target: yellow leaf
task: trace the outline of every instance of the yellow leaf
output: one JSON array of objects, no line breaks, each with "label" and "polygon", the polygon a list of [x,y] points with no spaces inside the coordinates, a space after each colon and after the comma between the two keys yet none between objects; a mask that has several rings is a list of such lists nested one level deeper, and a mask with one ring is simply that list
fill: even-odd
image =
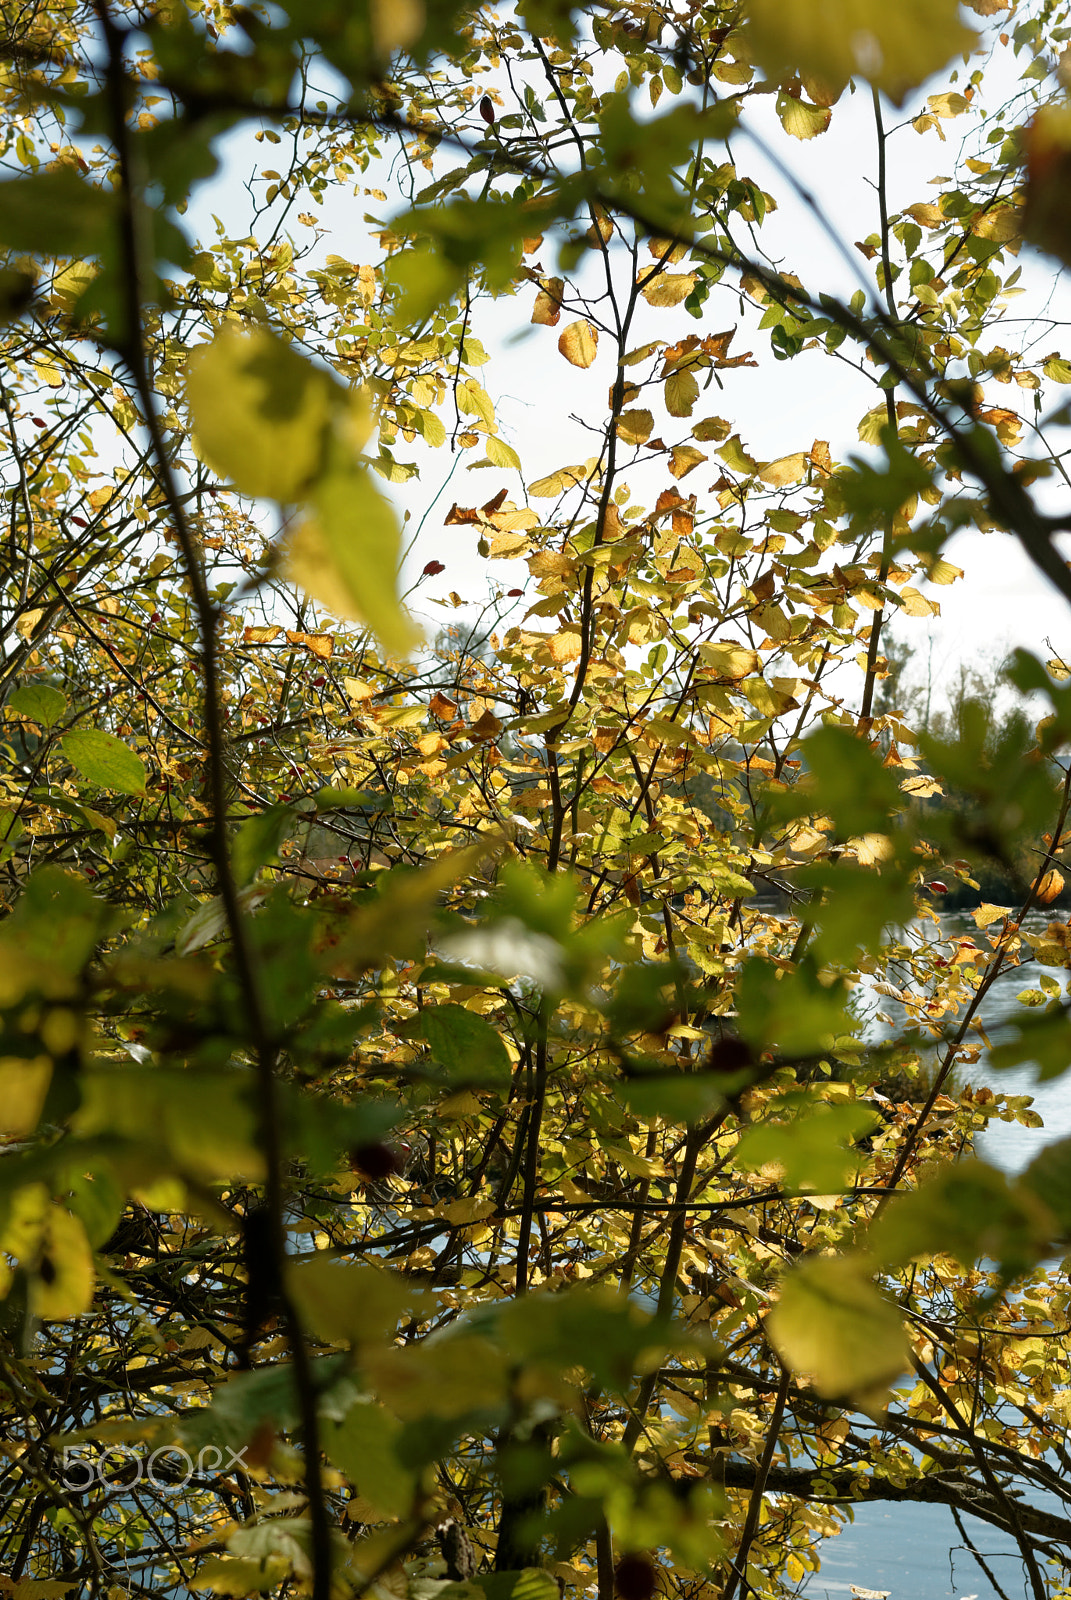
[{"label": "yellow leaf", "polygon": [[971,222],[971,231],[974,235],[994,242],[1007,243],[1018,238],[1023,234],[1025,213],[1022,207],[1010,205],[997,205],[980,212]]},{"label": "yellow leaf", "polygon": [[529,485],[528,493],[531,498],[552,498],[572,486],[583,481],[587,475],[582,467],[571,467],[558,469]]},{"label": "yellow leaf", "polygon": [[1064,877],[1057,869],[1053,868],[1046,872],[1040,879],[1036,887],[1036,898],[1042,905],[1048,905],[1058,897],[1064,888]]},{"label": "yellow leaf", "polygon": [[336,398],[332,381],[264,327],[248,330],[229,327],[189,356],[186,368],[186,390],[198,453],[217,473],[230,478],[242,493],[286,502],[298,499],[321,468],[328,425]]},{"label": "yellow leaf", "polygon": [[706,461],[708,457],[691,445],[677,445],[672,448],[669,469],[672,476],[679,480],[685,476],[701,463]]},{"label": "yellow leaf", "polygon": [[938,206],[928,203],[918,202],[906,208],[906,213],[922,226],[931,229],[943,226],[948,220]]},{"label": "yellow leaf", "polygon": [[938,604],[927,599],[915,587],[907,586],[900,591],[899,598],[900,605],[907,615],[921,617],[939,614],[940,608]]},{"label": "yellow leaf", "polygon": [[923,773],[906,778],[900,785],[901,790],[913,798],[923,799],[944,793],[939,781]]},{"label": "yellow leaf", "polygon": [[488,436],[486,440],[486,456],[491,465],[508,470],[521,470],[521,461],[519,455],[512,447],[496,436]]},{"label": "yellow leaf", "polygon": [[829,108],[810,104],[789,93],[781,93],[777,101],[777,114],[787,134],[800,140],[810,139],[825,132],[831,122],[831,112]]},{"label": "yellow leaf", "polygon": [[467,378],[457,385],[455,395],[459,411],[464,414],[478,417],[489,428],[493,428],[495,420],[493,403],[489,395],[480,383],[473,378]]},{"label": "yellow leaf", "polygon": [[362,680],[348,676],[343,678],[343,684],[347,695],[351,699],[361,703],[374,699],[377,692],[375,686]]},{"label": "yellow leaf", "polygon": [[751,474],[757,471],[757,464],[743,448],[740,435],[736,432],[717,453],[730,469],[736,472],[747,474]]},{"label": "yellow leaf", "polygon": [[333,653],[334,639],[332,635],[326,634],[311,634],[295,631],[287,631],[286,636],[288,643],[297,646],[303,646],[314,656],[321,659],[330,659]]},{"label": "yellow leaf", "polygon": [[849,849],[859,863],[864,866],[874,866],[890,859],[895,851],[892,842],[886,835],[879,833],[869,833],[849,840]]},{"label": "yellow leaf", "polygon": [[29,1263],[31,1271],[29,1306],[32,1314],[44,1320],[61,1319],[77,1315],[89,1309],[93,1298],[94,1272],[91,1249],[81,1220],[57,1204],[51,1204],[46,1213],[36,1259]]},{"label": "yellow leaf", "polygon": [[796,453],[770,462],[762,467],[759,474],[762,482],[775,487],[783,487],[801,482],[806,473],[810,457],[805,453]]},{"label": "yellow leaf", "polygon": [[0,1133],[20,1137],[29,1134],[36,1127],[51,1078],[52,1064],[48,1056],[43,1055],[32,1058],[6,1056],[0,1058]]},{"label": "yellow leaf", "polygon": [[873,1286],[864,1262],[852,1257],[814,1256],[786,1276],[779,1301],[767,1318],[766,1329],[773,1345],[789,1367],[798,1375],[809,1379],[820,1394],[828,1398],[851,1398],[864,1403],[879,1396],[909,1365],[908,1345],[899,1313]]},{"label": "yellow leaf", "polygon": [[667,411],[674,417],[689,417],[699,396],[699,385],[693,372],[688,369],[683,369],[670,374],[665,381],[664,392]]},{"label": "yellow leaf", "polygon": [[477,1196],[470,1196],[459,1200],[442,1204],[435,1208],[435,1214],[454,1224],[461,1225],[474,1223],[494,1215],[497,1207],[493,1198],[481,1198]]},{"label": "yellow leaf", "polygon": [[488,553],[490,559],[510,559],[527,554],[530,547],[530,541],[522,531],[502,531],[495,534],[490,543]]},{"label": "yellow leaf", "polygon": [[691,292],[695,284],[695,273],[675,274],[662,274],[648,277],[641,290],[642,297],[654,308],[670,308],[681,304]]},{"label": "yellow leaf", "polygon": [[360,1343],[393,1339],[399,1319],[416,1305],[424,1305],[427,1297],[394,1271],[369,1264],[355,1264],[339,1261],[326,1254],[287,1265],[287,1283],[314,1334],[330,1343]]},{"label": "yellow leaf", "polygon": [[536,298],[530,321],[534,324],[553,326],[560,320],[562,300],[564,289],[564,280],[559,277],[541,279],[541,286]]},{"label": "yellow leaf", "polygon": [[899,104],[908,92],[946,64],[953,55],[973,49],[979,37],[960,22],[958,0],[804,0],[750,0],[748,32],[755,61],[773,78],[781,80],[800,73],[817,75],[835,93],[843,89],[851,78],[861,75]]},{"label": "yellow leaf", "polygon": [[750,703],[761,716],[779,716],[792,709],[798,709],[799,702],[793,695],[760,677],[753,677],[745,680],[740,686]]},{"label": "yellow leaf", "polygon": [[598,336],[597,331],[588,321],[581,319],[571,323],[564,328],[558,340],[558,349],[568,362],[579,368],[589,368],[594,361],[597,351]]},{"label": "yellow leaf", "polygon": [[397,50],[407,49],[419,40],[424,31],[426,21],[425,0],[369,0],[369,17],[374,48],[379,55],[386,56]]},{"label": "yellow leaf", "polygon": [[[0,1577],[0,1594],[7,1600],[60,1600],[61,1596],[70,1592],[69,1580],[24,1578],[16,1580]],[[110,1589],[109,1600],[112,1596],[123,1595],[125,1591]]]},{"label": "yellow leaf", "polygon": [[282,1554],[268,1554],[262,1557],[243,1557],[213,1556],[203,1561],[190,1581],[190,1586],[195,1590],[207,1589],[214,1593],[229,1597],[239,1597],[275,1588],[290,1572],[290,1563]]},{"label": "yellow leaf", "polygon": [[702,659],[721,676],[733,680],[742,679],[750,673],[759,673],[761,659],[757,651],[728,643],[701,644],[698,648]]},{"label": "yellow leaf", "polygon": [[941,585],[948,585],[964,575],[964,570],[939,557],[929,565],[926,574],[929,581]]},{"label": "yellow leaf", "polygon": [[761,606],[756,615],[756,621],[765,631],[770,638],[779,642],[791,636],[791,626],[789,620],[779,605],[772,603]]},{"label": "yellow leaf", "polygon": [[927,107],[932,114],[939,117],[951,119],[966,112],[970,106],[970,101],[963,95],[954,91],[949,91],[927,97]]},{"label": "yellow leaf", "polygon": [[720,442],[728,438],[731,431],[731,424],[719,417],[704,418],[693,426],[692,435],[695,439],[701,442],[713,441]]},{"label": "yellow leaf", "polygon": [[321,478],[312,497],[311,514],[299,527],[287,545],[285,568],[287,577],[339,618],[355,618],[370,625],[387,652],[404,656],[422,637],[397,599],[397,575],[400,552],[400,531],[395,511],[374,486],[366,470],[345,464]]},{"label": "yellow leaf", "polygon": [[617,426],[618,436],[626,443],[639,445],[645,443],[653,431],[654,421],[652,413],[644,409],[634,409],[622,412],[618,419]]},{"label": "yellow leaf", "polygon": [[973,919],[978,927],[986,927],[1008,915],[1007,908],[988,903],[984,903],[973,912]]},{"label": "yellow leaf", "polygon": [[73,262],[55,275],[50,286],[51,297],[58,302],[65,311],[70,312],[85,291],[97,276],[99,269],[95,264],[87,262]]},{"label": "yellow leaf", "polygon": [[581,653],[582,640],[579,628],[568,624],[550,639],[550,653],[553,659],[561,665],[578,659]]}]

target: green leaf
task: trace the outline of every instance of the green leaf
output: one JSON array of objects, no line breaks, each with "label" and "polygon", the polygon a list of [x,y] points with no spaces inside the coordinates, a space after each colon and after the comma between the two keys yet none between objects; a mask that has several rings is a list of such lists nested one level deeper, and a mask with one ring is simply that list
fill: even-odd
[{"label": "green leaf", "polygon": [[114,192],[88,184],[67,165],[56,170],[0,182],[0,245],[8,249],[61,257],[81,257],[99,254],[106,242],[113,223],[116,197]]},{"label": "green leaf", "polygon": [[[234,1374],[214,1389],[211,1406],[188,1410],[180,1414],[179,1439],[193,1453],[205,1445],[225,1445],[234,1450],[249,1443],[264,1422],[270,1422],[274,1430],[293,1427],[300,1416],[300,1402],[290,1362],[281,1361],[266,1368]],[[337,1356],[317,1357],[310,1361],[310,1373],[324,1413],[352,1399],[353,1387],[345,1358]]]},{"label": "green leaf", "polygon": [[820,81],[836,96],[853,76],[862,76],[899,104],[909,91],[946,64],[953,55],[971,50],[979,37],[961,23],[958,0],[852,0],[750,0],[748,30],[755,61],[771,76],[780,80],[797,74]]},{"label": "green leaf", "polygon": [[387,652],[404,657],[422,638],[397,598],[397,579],[401,545],[399,520],[393,508],[374,485],[367,471],[355,464],[341,463],[319,480],[311,496],[311,515],[298,529],[287,545],[286,576],[340,618],[352,617],[369,624]]},{"label": "green leaf", "polygon": [[66,696],[60,691],[48,684],[35,683],[22,686],[13,693],[8,702],[11,709],[47,728],[53,726],[63,714],[67,706]]},{"label": "green leaf", "polygon": [[198,452],[215,471],[231,479],[243,494],[289,502],[300,499],[322,467],[329,419],[339,397],[334,382],[266,328],[240,329],[231,326],[189,356],[186,368],[186,390]]},{"label": "green leaf", "polygon": [[508,1052],[497,1030],[482,1017],[459,1005],[450,1004],[424,1009],[420,1017],[422,1031],[436,1060],[445,1068],[452,1082],[492,1086],[504,1091],[508,1089],[512,1070]]},{"label": "green leaf", "polygon": [[241,888],[252,882],[259,869],[275,857],[296,815],[291,806],[278,804],[244,820],[237,830],[231,849],[232,868],[236,885]]},{"label": "green leaf", "polygon": [[344,1473],[358,1491],[384,1518],[405,1517],[411,1513],[418,1484],[417,1475],[400,1462],[397,1448],[403,1424],[368,1396],[354,1404],[340,1421],[325,1420],[322,1426],[323,1447],[330,1458]]},{"label": "green leaf", "polygon": [[876,1399],[910,1366],[908,1345],[898,1309],[877,1292],[861,1258],[820,1256],[810,1258],[783,1279],[780,1298],[766,1320],[766,1330],[776,1350],[795,1374],[810,1380],[821,1395],[831,1399],[851,1399],[861,1405]]},{"label": "green leaf", "polygon": [[1043,1252],[1051,1236],[1052,1217],[1027,1187],[1013,1186],[1004,1174],[982,1161],[969,1160],[936,1175],[913,1191],[894,1198],[869,1231],[868,1247],[881,1264],[898,1268],[918,1257],[949,1253],[969,1268],[985,1256],[998,1262],[1006,1277],[1029,1268]]},{"label": "green leaf", "polygon": [[856,1102],[836,1105],[819,1105],[787,1122],[765,1122],[746,1128],[741,1136],[734,1158],[737,1165],[751,1171],[778,1162],[784,1169],[783,1188],[790,1192],[832,1193],[841,1191],[864,1157],[850,1147],[875,1128],[879,1120],[872,1109]]},{"label": "green leaf", "polygon": [[[627,1388],[643,1353],[674,1342],[674,1329],[633,1302],[623,1301],[612,1289],[585,1286],[556,1293],[533,1294],[520,1301],[505,1302],[491,1315],[511,1360],[541,1361],[561,1370],[577,1364],[592,1373],[597,1383],[621,1392]],[[678,1343],[683,1330],[677,1327],[675,1333]]]},{"label": "green leaf", "polygon": [[1071,1067],[1071,1022],[1063,1008],[1054,1012],[1012,1023],[1012,1037],[1004,1040],[990,1051],[989,1064],[998,1070],[1014,1069],[1026,1064],[1037,1066],[1039,1080],[1043,1082],[1060,1077]]},{"label": "green leaf", "polygon": [[44,867],[31,874],[13,912],[0,927],[0,975],[22,967],[44,993],[64,994],[69,989],[71,980],[82,971],[115,914],[92,894],[86,883],[57,867]]},{"label": "green leaf", "polygon": [[103,1133],[123,1140],[145,1154],[146,1165],[156,1174],[163,1157],[172,1171],[210,1180],[243,1176],[259,1182],[263,1172],[263,1156],[259,1148],[258,1121],[254,1107],[254,1079],[249,1071],[204,1071],[138,1066],[120,1067],[104,1066],[86,1070],[82,1075],[83,1096],[75,1124],[78,1132],[88,1138]]},{"label": "green leaf", "polygon": [[140,757],[118,738],[100,729],[74,730],[62,737],[61,744],[64,755],[89,783],[120,793],[138,795],[146,790],[146,769]]},{"label": "green leaf", "polygon": [[393,808],[393,797],[386,792],[373,790],[360,790],[352,788],[324,787],[312,797],[318,813],[329,813],[335,811],[357,810],[367,812],[390,812]]},{"label": "green leaf", "polygon": [[758,1050],[775,1046],[787,1055],[804,1055],[831,1048],[835,1037],[852,1032],[852,1020],[848,1012],[848,990],[841,978],[834,978],[827,984],[820,979],[812,957],[802,959],[794,972],[786,972],[757,956],[749,959],[742,970],[737,999],[739,1033]]},{"label": "green leaf", "polygon": [[340,1262],[321,1252],[311,1259],[289,1265],[287,1280],[310,1329],[325,1342],[354,1344],[392,1342],[400,1320],[418,1310],[428,1310],[428,1297],[401,1274],[375,1265]]},{"label": "green leaf", "polygon": [[899,439],[894,428],[886,421],[880,428],[880,441],[884,447],[887,462],[877,468],[858,456],[851,457],[851,468],[838,475],[836,487],[848,512],[865,520],[880,516],[888,517],[894,515],[911,499],[932,483],[932,474]]},{"label": "green leaf", "polygon": [[634,1116],[649,1121],[661,1117],[668,1123],[698,1123],[723,1105],[726,1091],[732,1087],[723,1077],[710,1074],[685,1074],[668,1070],[632,1077],[617,1087],[616,1095]]},{"label": "green leaf", "polygon": [[864,740],[843,727],[820,727],[806,740],[803,749],[809,772],[806,788],[801,784],[791,796],[806,813],[824,813],[834,821],[839,836],[845,838],[871,833],[888,833],[890,814],[903,809],[905,803],[894,773],[883,766],[880,753],[871,750]]},{"label": "green leaf", "polygon": [[264,1558],[215,1556],[203,1560],[190,1581],[190,1587],[195,1590],[208,1590],[215,1594],[232,1597],[238,1597],[273,1589],[289,1574],[290,1564],[280,1554]]},{"label": "green leaf", "polygon": [[559,1600],[559,1586],[557,1580],[548,1572],[536,1567],[516,1570],[473,1575],[472,1582],[483,1590],[487,1600]]},{"label": "green leaf", "polygon": [[18,839],[25,832],[25,822],[13,811],[5,808],[0,810],[0,864],[10,856]]},{"label": "green leaf", "polygon": [[1046,1145],[1023,1172],[1019,1181],[1021,1187],[1040,1199],[1056,1219],[1061,1234],[1065,1239],[1071,1232],[1071,1138],[1065,1138]]}]

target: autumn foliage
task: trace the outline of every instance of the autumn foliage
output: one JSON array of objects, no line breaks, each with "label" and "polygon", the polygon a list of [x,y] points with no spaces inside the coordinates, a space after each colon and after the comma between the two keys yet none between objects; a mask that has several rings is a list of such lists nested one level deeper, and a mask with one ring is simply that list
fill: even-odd
[{"label": "autumn foliage", "polygon": [[[59,3],[5,23],[0,218],[4,462],[0,986],[0,1402],[4,1406],[0,1589],[14,1597],[289,1593],[423,1600],[780,1596],[795,1591],[860,1499],[938,1503],[1015,1541],[1034,1600],[1064,1592],[1071,1542],[1064,1436],[1071,1400],[1062,1248],[1071,1225],[1071,1146],[1056,1141],[1014,1177],[973,1153],[988,1124],[1038,1121],[1028,1100],[973,1081],[975,1064],[1067,1069],[1070,934],[1058,911],[1071,792],[1069,668],[1020,650],[1008,678],[1042,720],[1000,743],[969,705],[948,739],[912,726],[888,694],[888,640],[933,616],[960,571],[945,546],[965,526],[1015,541],[1067,599],[1059,399],[1071,372],[1030,275],[1071,257],[1063,204],[1071,125],[1063,83],[1064,11],[981,0],[761,0],[699,7],[296,0],[270,5]],[[869,130],[874,232],[843,244],[859,287],[846,294],[825,257],[782,260],[775,213],[822,210],[798,173],[841,116]],[[733,385],[813,371],[805,435],[767,460]],[[583,441],[552,464],[545,436],[506,420],[523,376],[509,335],[523,330]],[[979,905],[972,934],[948,940],[934,898],[995,862],[1020,879],[1016,905]],[[895,212],[886,163],[921,138],[951,174]],[[999,975],[1032,959],[1022,1019],[989,1036],[980,1009]],[[848,449],[823,411],[823,375],[848,367],[862,403]],[[211,222],[201,201],[221,162],[231,199]]]}]

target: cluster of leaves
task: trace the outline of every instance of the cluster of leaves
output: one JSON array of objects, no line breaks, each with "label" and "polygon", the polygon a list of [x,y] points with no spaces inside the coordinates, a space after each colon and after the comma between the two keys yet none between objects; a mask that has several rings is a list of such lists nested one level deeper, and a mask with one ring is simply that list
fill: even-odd
[{"label": "cluster of leaves", "polygon": [[[682,10],[526,3],[503,13],[446,3],[68,4],[22,10],[4,38],[0,409],[6,434],[0,819],[0,1403],[4,1407],[3,1584],[22,1597],[287,1591],[440,1600],[552,1600],[559,1586],[610,1597],[780,1595],[817,1567],[816,1547],[863,1497],[941,1502],[1012,1535],[1039,1600],[1069,1553],[1067,1275],[1047,1265],[1071,1228],[1071,1150],[1052,1145],[1015,1181],[972,1157],[973,1136],[993,1119],[1037,1122],[1027,1100],[968,1086],[992,983],[1025,959],[1071,966],[1071,932],[1027,917],[1055,896],[1071,801],[1068,669],[1021,655],[1014,680],[1049,704],[1038,734],[993,751],[984,718],[964,707],[952,738],[913,730],[880,695],[887,621],[933,615],[932,589],[960,576],[941,549],[963,525],[1005,529],[1070,597],[1051,517],[1031,494],[1060,441],[1038,421],[1045,385],[1071,382],[1071,366],[1001,327],[1023,231],[1058,254],[1063,93],[1049,69],[1069,30],[1053,6],[976,35],[951,4],[763,0]],[[771,94],[786,138],[823,134],[852,78],[873,84],[880,228],[859,247],[875,271],[849,302],[770,262],[761,232],[777,203],[741,170],[753,100]],[[396,593],[403,532],[393,500],[446,440],[495,485],[440,518],[528,576],[475,645],[455,629],[429,650]],[[591,457],[529,479],[499,420],[479,320],[485,298],[512,299],[578,380],[610,379]],[[821,438],[767,462],[701,398],[767,356],[837,361],[874,389],[858,433],[869,454],[841,464]],[[888,213],[883,112],[943,67],[952,75],[898,137],[973,118],[979,144],[931,202]],[[1045,838],[1016,908],[982,907],[977,942],[943,940],[925,888]],[[186,209],[226,132],[281,163],[254,175],[250,233],[191,240]],[[1064,1070],[1071,1030],[1063,984],[1047,974],[992,1059]],[[380,203],[387,153],[407,175],[369,263],[325,252],[332,201],[351,187]],[[1018,101],[985,113],[988,50],[1021,63]],[[868,1044],[865,994],[898,1008],[893,1042]],[[996,382],[1038,398],[1033,422],[988,392]]]}]

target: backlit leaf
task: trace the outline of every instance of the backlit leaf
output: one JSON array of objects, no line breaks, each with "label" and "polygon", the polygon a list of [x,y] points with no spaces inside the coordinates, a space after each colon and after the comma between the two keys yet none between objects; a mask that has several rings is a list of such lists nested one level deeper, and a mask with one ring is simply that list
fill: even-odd
[{"label": "backlit leaf", "polygon": [[654,421],[652,413],[644,408],[623,411],[617,420],[617,434],[625,443],[638,445],[645,443],[653,431]]},{"label": "backlit leaf", "polygon": [[80,1219],[60,1205],[52,1203],[45,1213],[36,1256],[27,1262],[31,1272],[30,1307],[34,1315],[44,1320],[63,1319],[85,1312],[90,1307],[93,1297],[94,1271],[92,1254],[84,1226]]},{"label": "backlit leaf", "polygon": [[809,104],[797,96],[782,92],[777,98],[777,114],[785,131],[793,137],[802,140],[810,139],[826,131],[830,123],[832,114],[829,108]]},{"label": "backlit leaf", "polygon": [[837,92],[855,75],[865,78],[899,104],[908,93],[957,54],[974,48],[978,36],[960,22],[958,0],[900,0],[891,6],[879,0],[749,0],[748,31],[756,60],[770,76],[780,79],[799,73],[815,75]]},{"label": "backlit leaf", "polygon": [[783,1187],[791,1192],[831,1193],[841,1190],[866,1155],[850,1148],[858,1140],[873,1130],[878,1120],[872,1109],[857,1103],[817,1107],[802,1113],[791,1121],[775,1122],[768,1120],[745,1129],[737,1147],[735,1158],[737,1165],[752,1170],[774,1163],[784,1168]]},{"label": "backlit leaf", "polygon": [[857,1258],[841,1256],[812,1257],[784,1277],[779,1300],[765,1321],[768,1334],[779,1354],[796,1375],[812,1382],[820,1394],[831,1399],[853,1399],[861,1403],[877,1398],[909,1365],[908,1345],[899,1311],[873,1286],[865,1262]]},{"label": "backlit leaf", "polygon": [[363,468],[343,463],[319,480],[312,494],[310,514],[287,543],[286,572],[289,579],[340,618],[352,617],[369,625],[389,652],[405,656],[422,637],[398,601],[397,582],[400,553],[400,531],[396,513]]},{"label": "backlit leaf", "polygon": [[332,406],[332,381],[265,327],[247,331],[231,326],[189,357],[186,369],[186,390],[198,449],[210,467],[231,479],[242,493],[287,502],[299,499],[322,466],[327,428]]},{"label": "backlit leaf", "polygon": [[653,307],[669,308],[679,305],[688,297],[695,285],[695,274],[691,273],[677,274],[657,273],[647,279],[641,290],[643,298]]},{"label": "backlit leaf", "polygon": [[664,391],[666,407],[671,416],[680,417],[690,416],[699,395],[699,384],[693,372],[687,368],[670,373],[665,382]]},{"label": "backlit leaf", "polygon": [[560,278],[548,278],[541,281],[541,286],[537,294],[531,317],[532,323],[553,326],[560,320],[562,299],[564,291],[564,280]]},{"label": "backlit leaf", "polygon": [[679,480],[708,459],[706,455],[691,445],[676,445],[671,448],[669,470],[674,478]]},{"label": "backlit leaf", "polygon": [[594,361],[597,354],[598,332],[585,318],[571,323],[564,328],[558,340],[558,348],[560,352],[570,364],[582,368],[590,367]]}]

